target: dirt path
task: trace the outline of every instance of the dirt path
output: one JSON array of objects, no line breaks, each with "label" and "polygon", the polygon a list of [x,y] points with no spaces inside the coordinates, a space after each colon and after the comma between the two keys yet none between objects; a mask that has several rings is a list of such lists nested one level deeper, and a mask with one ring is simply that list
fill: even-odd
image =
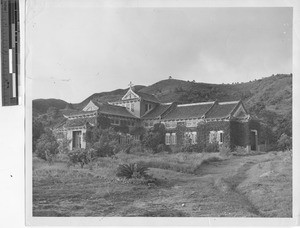
[{"label": "dirt path", "polygon": [[[151,168],[150,173],[161,182],[154,186],[141,185],[119,182],[108,182],[93,176],[89,176],[76,179],[70,179],[66,182],[45,182],[39,181],[33,189],[34,198],[33,211],[35,216],[88,216],[105,217],[122,216],[133,217],[140,216],[163,217],[239,217],[288,217],[291,213],[292,198],[291,187],[291,170],[284,170],[292,165],[288,163],[282,163],[283,158],[270,155],[260,155],[262,156],[234,157],[227,160],[215,162],[203,165],[193,174],[184,173],[163,169]],[[277,159],[275,164],[273,158]]]},{"label": "dirt path", "polygon": [[[204,165],[195,172],[197,176],[201,177],[198,181],[202,182],[205,180],[210,180],[214,183],[209,185],[209,184],[205,187],[202,186],[202,189],[210,188],[209,192],[213,193],[214,199],[210,199],[211,203],[210,207],[211,207],[210,211],[218,211],[218,214],[211,216],[226,216],[230,215],[235,216],[239,216],[241,215],[251,217],[263,217],[263,215],[251,202],[244,194],[240,192],[237,188],[247,177],[247,172],[252,166],[256,164],[251,157],[245,161],[245,158],[233,157],[232,159],[228,160],[214,162]],[[219,207],[223,208],[223,213],[220,213]]]}]

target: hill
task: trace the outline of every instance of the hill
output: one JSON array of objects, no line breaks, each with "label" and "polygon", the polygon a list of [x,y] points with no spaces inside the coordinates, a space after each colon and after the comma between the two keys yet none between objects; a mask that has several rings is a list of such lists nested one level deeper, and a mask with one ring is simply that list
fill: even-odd
[{"label": "hill", "polygon": [[[155,95],[161,102],[172,102],[176,101],[182,103],[189,103],[211,101],[217,100],[222,101],[238,100],[242,99],[251,115],[259,118],[269,125],[273,131],[277,140],[283,132],[292,136],[292,74],[279,74],[252,81],[243,83],[221,84],[216,84],[200,83],[193,81],[186,81],[175,79],[171,79],[163,80],[149,86],[138,85],[133,88],[137,91]],[[76,104],[69,104],[67,107],[67,102],[55,99],[39,99],[33,101],[34,116],[45,113],[50,106],[60,109],[68,108],[82,109],[91,99],[99,102],[114,101],[120,99],[126,93],[127,89],[119,89],[108,92],[95,93],[80,103]]]},{"label": "hill", "polygon": [[178,101],[183,103],[208,101],[217,100],[222,101],[237,100],[242,99],[250,110],[250,111],[258,104],[264,103],[266,109],[281,115],[284,115],[290,112],[292,108],[292,75],[276,75],[244,83],[232,84],[214,84],[198,83],[189,81],[185,81],[173,79],[169,79],[158,82],[150,86],[141,89],[141,92],[153,94],[157,96],[157,98],[163,102],[167,102]]},{"label": "hill", "polygon": [[65,109],[68,104],[68,103],[62,100],[58,99],[35,99],[32,104],[33,106],[33,113],[34,115],[38,115],[46,113],[49,107],[54,107],[58,109]]}]

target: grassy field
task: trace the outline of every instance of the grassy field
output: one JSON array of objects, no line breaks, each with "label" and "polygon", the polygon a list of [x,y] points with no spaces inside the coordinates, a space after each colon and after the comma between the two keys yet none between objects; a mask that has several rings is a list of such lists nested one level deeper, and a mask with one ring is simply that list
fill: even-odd
[{"label": "grassy field", "polygon": [[[101,158],[82,169],[78,166],[69,167],[63,162],[56,162],[52,166],[37,158],[33,159],[33,216],[133,216],[194,217],[292,217],[292,152],[271,152],[266,154],[246,156],[233,156],[229,158],[225,158],[215,153],[186,153],[170,154],[162,153],[153,155],[147,154],[137,155],[120,153],[113,158]],[[141,163],[149,167],[149,173],[156,180],[154,184],[148,184],[121,179],[116,177],[116,171],[119,164],[130,163]]]}]

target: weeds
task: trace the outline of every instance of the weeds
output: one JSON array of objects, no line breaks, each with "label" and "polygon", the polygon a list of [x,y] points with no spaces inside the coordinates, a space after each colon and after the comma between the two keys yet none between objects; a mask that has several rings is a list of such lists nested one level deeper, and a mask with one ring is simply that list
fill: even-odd
[{"label": "weeds", "polygon": [[123,177],[128,179],[133,178],[141,178],[146,176],[147,174],[148,168],[145,166],[139,165],[141,164],[123,164],[118,167],[116,176],[119,177]]}]

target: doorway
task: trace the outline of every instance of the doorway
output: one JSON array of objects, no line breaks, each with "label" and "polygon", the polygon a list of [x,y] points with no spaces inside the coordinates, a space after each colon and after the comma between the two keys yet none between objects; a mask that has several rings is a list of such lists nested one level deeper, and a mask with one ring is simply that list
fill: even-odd
[{"label": "doorway", "polygon": [[258,141],[257,130],[251,130],[250,137],[251,150],[256,151],[258,146]]},{"label": "doorway", "polygon": [[72,137],[73,141],[73,149],[76,148],[81,148],[81,131],[73,131],[73,139]]}]

